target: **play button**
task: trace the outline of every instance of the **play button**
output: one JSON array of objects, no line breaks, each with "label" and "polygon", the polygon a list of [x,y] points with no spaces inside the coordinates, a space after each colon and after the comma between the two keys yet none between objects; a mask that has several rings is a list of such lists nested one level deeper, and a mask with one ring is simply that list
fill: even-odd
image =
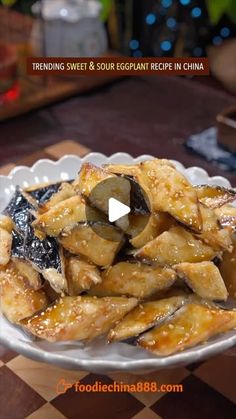
[{"label": "play button", "polygon": [[[128,237],[132,238],[139,234],[144,229],[148,222],[150,213],[148,209],[150,206],[147,198],[144,192],[133,180],[126,177],[114,175],[97,183],[86,197],[86,219],[95,233],[107,240],[120,241],[120,234],[124,234]],[[94,209],[97,211],[94,215]]]},{"label": "play button", "polygon": [[124,204],[118,200],[114,198],[110,198],[109,200],[108,211],[109,221],[112,222],[118,221],[121,218],[126,215],[130,213],[131,210],[130,207]]}]

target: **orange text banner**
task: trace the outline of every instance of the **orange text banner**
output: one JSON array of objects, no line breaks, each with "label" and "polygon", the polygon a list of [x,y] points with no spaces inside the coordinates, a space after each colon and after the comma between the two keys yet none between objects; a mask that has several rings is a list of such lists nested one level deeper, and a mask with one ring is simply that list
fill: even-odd
[{"label": "orange text banner", "polygon": [[51,58],[35,57],[29,57],[27,60],[27,73],[30,75],[46,75],[50,74],[59,75],[105,75],[103,74],[110,75],[132,76],[145,75],[209,75],[209,65],[208,58],[139,58],[117,57],[83,58],[59,58],[55,57]]}]

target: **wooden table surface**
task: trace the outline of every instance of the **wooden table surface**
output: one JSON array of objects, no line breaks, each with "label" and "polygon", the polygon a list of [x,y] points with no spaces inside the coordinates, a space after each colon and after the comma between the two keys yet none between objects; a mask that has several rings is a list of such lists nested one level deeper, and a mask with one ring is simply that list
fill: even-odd
[{"label": "wooden table surface", "polygon": [[[96,91],[0,124],[0,174],[7,174],[16,163],[31,165],[39,158],[45,157],[55,159],[65,154],[85,155],[89,149],[109,154],[119,151],[127,151],[135,156],[143,153],[180,160],[187,166],[198,165],[206,169],[209,173],[227,176],[235,187],[236,175],[225,173],[195,155],[189,154],[183,146],[183,141],[188,135],[202,130],[214,124],[216,114],[224,107],[235,103],[236,99],[223,91],[217,91],[208,86],[196,83],[180,78],[150,78],[145,79],[137,78],[123,80]],[[118,373],[105,376],[99,376],[80,371],[65,371],[55,367],[29,360],[5,348],[0,345],[0,419],[60,419],[65,418],[112,419],[177,419],[210,419],[235,418],[236,387],[235,382],[236,372],[235,349],[206,361],[185,367],[164,370],[141,377],[136,375]],[[76,393],[72,388],[62,395],[56,395],[56,384],[61,377],[70,382],[81,380],[82,383],[92,383],[96,380],[109,384],[114,380],[130,383],[146,380],[162,383],[184,383],[184,392],[180,394],[176,393]],[[63,141],[66,137],[74,141]]]}]

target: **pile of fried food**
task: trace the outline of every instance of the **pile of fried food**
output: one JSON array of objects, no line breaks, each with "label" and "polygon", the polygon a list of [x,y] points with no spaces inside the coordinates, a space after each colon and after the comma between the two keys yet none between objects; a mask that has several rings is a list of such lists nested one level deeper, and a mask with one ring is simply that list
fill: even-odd
[{"label": "pile of fried food", "polygon": [[[77,178],[71,181],[37,186],[23,190],[18,188],[0,219],[0,291],[1,311],[9,321],[19,326],[32,335],[51,342],[77,340],[88,341],[100,336],[106,336],[107,342],[121,341],[130,342],[148,350],[159,356],[166,356],[204,342],[210,338],[236,327],[236,311],[221,308],[220,303],[225,302],[229,297],[236,298],[236,241],[234,234],[236,227],[236,209],[232,204],[236,197],[235,190],[214,186],[192,186],[169,160],[155,159],[132,165],[105,165],[101,168],[89,163],[83,164]],[[101,182],[107,179],[116,180],[121,178],[127,180],[126,187],[116,188],[116,197],[131,207],[131,213],[116,223],[109,223],[106,194],[91,199],[91,191]],[[108,231],[112,240],[96,234],[93,227],[97,224]],[[89,206],[94,220],[87,220],[86,213]]]}]

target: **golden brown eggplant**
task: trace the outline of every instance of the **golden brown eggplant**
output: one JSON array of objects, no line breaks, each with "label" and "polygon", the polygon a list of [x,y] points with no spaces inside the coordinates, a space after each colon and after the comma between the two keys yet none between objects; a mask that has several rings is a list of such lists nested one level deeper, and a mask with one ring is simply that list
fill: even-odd
[{"label": "golden brown eggplant", "polygon": [[143,183],[147,185],[147,187],[143,189],[147,192],[147,188],[150,190],[148,195],[154,211],[160,211],[167,212],[179,221],[195,231],[199,232],[202,228],[202,222],[198,203],[197,194],[194,188],[183,175],[170,165],[165,165],[165,161],[161,163],[157,160],[150,160],[139,164],[141,165]]},{"label": "golden brown eggplant", "polygon": [[108,337],[108,342],[125,340],[139,335],[154,326],[158,324],[167,318],[171,315],[186,302],[186,298],[179,296],[174,297],[158,300],[160,301],[152,301],[140,304],[124,317],[114,328],[110,330]]},{"label": "golden brown eggplant", "polygon": [[28,331],[41,338],[52,342],[74,340],[90,340],[109,331],[120,319],[137,305],[137,300],[133,298],[110,297],[100,298],[85,296],[78,296],[76,297],[64,297],[57,301],[42,312],[21,321],[21,325]]},{"label": "golden brown eggplant", "polygon": [[74,296],[81,294],[81,292],[88,290],[94,285],[98,284],[102,281],[100,273],[96,266],[84,260],[79,257],[70,256],[66,261],[66,276],[68,283],[69,295]]},{"label": "golden brown eggplant", "polygon": [[123,175],[121,176],[137,177],[140,172],[140,168],[139,165],[132,165],[114,164],[107,164],[103,166],[105,170],[112,174]]},{"label": "golden brown eggplant", "polygon": [[222,229],[218,221],[217,215],[215,213],[212,209],[200,204],[200,210],[203,223],[203,228],[201,234],[199,234],[199,238],[212,247],[217,250],[225,250],[232,251],[232,241],[231,234],[230,230],[226,229]]},{"label": "golden brown eggplant", "polygon": [[223,280],[220,274],[219,269],[215,266],[213,262],[201,262],[199,263],[182,263],[177,265],[173,267],[176,271],[179,276],[184,279],[190,288],[198,295],[203,298],[216,301],[226,300],[228,296],[228,293]]},{"label": "golden brown eggplant", "polygon": [[139,235],[143,230],[146,226],[149,220],[149,216],[151,215],[137,214],[132,214],[130,213],[128,217],[129,219],[129,226],[127,230],[126,229],[126,234],[131,237],[131,239]]},{"label": "golden brown eggplant", "polygon": [[220,224],[222,228],[228,229],[230,232],[234,232],[236,229],[236,207],[229,205],[225,205],[221,207],[216,209],[215,210],[215,214],[216,214]]},{"label": "golden brown eggplant", "polygon": [[110,240],[102,238],[101,236],[97,235],[95,231],[87,224],[79,224],[71,230],[62,234],[59,239],[62,246],[71,253],[75,255],[82,255],[89,259],[93,264],[100,266],[107,266],[112,264],[115,257],[117,253],[121,247],[123,243],[123,234],[113,226],[106,225],[101,224],[102,231],[104,235],[109,237],[110,233]]},{"label": "golden brown eggplant", "polygon": [[236,191],[232,189],[211,185],[202,185],[194,187],[196,188],[198,198],[201,203],[208,207],[212,209],[218,208],[228,203],[229,203],[233,202],[236,198]]},{"label": "golden brown eggplant", "polygon": [[33,227],[37,230],[41,230],[50,236],[56,237],[66,228],[70,228],[74,226],[77,222],[81,222],[86,220],[86,206],[84,200],[81,196],[78,195],[61,202],[60,202],[53,207],[48,211],[38,216],[33,223]]},{"label": "golden brown eggplant", "polygon": [[[122,176],[138,177],[138,175],[141,171],[142,167],[142,163],[137,163],[139,164],[130,164],[132,165],[124,164],[105,164],[103,167],[109,172],[115,174],[124,175]],[[170,160],[166,159],[154,159],[152,160],[148,160],[147,162],[151,164],[162,166],[169,166],[173,168],[175,168],[173,164]]]},{"label": "golden brown eggplant", "polygon": [[159,212],[161,213],[155,213],[150,215],[147,223],[145,227],[140,233],[130,240],[130,242],[134,248],[139,248],[143,246],[150,241],[151,241],[163,232],[167,230],[172,226],[176,224],[176,223],[175,219],[170,216],[169,214]]},{"label": "golden brown eggplant", "polygon": [[[86,205],[84,200],[81,196],[77,195],[66,200],[58,203],[45,213],[38,216],[36,220],[32,224],[35,229],[45,232],[48,236],[56,237],[66,229],[70,229],[75,226],[79,222],[85,222],[87,219],[86,209]],[[101,218],[100,214],[95,209],[91,209],[91,219],[96,220],[100,220]]]},{"label": "golden brown eggplant", "polygon": [[170,230],[163,233],[155,239],[148,243],[140,249],[136,251],[135,256],[138,258],[145,260],[150,260],[162,265],[172,265],[183,262],[197,262],[211,260],[217,255],[217,252],[204,242],[194,237],[192,233],[179,226],[170,228]]},{"label": "golden brown eggplant", "polygon": [[176,278],[176,273],[172,269],[159,267],[154,267],[140,263],[119,262],[115,265],[110,267],[102,273],[102,282],[90,290],[90,294],[99,296],[114,295],[126,295],[141,298],[146,298],[160,290],[168,288],[173,284]]},{"label": "golden brown eggplant", "polygon": [[213,306],[209,306],[195,303],[190,303],[179,309],[173,316],[162,325],[158,326],[144,334],[138,339],[138,345],[160,356],[167,356],[204,342],[213,337],[221,333],[232,329],[236,327],[236,311],[228,311],[219,309]]},{"label": "golden brown eggplant", "polygon": [[7,318],[10,322],[15,323],[19,323],[20,320],[28,316],[32,315],[39,310],[44,309],[48,304],[48,298],[43,290],[36,290],[30,287],[28,283],[16,270],[11,263],[5,269],[0,271],[0,296],[1,308],[2,312]]},{"label": "golden brown eggplant", "polygon": [[0,228],[7,231],[8,233],[12,233],[12,231],[14,228],[14,223],[10,217],[5,215],[0,215]]},{"label": "golden brown eggplant", "polygon": [[36,290],[42,287],[42,280],[40,274],[33,267],[29,262],[23,259],[21,259],[13,257],[12,260],[12,265],[19,275],[23,277],[28,283],[30,287]]},{"label": "golden brown eggplant", "polygon": [[76,195],[76,191],[71,183],[63,182],[65,183],[62,183],[57,192],[54,193],[51,198],[42,204],[40,205],[39,210],[40,214],[48,211],[53,207],[61,202],[66,200]]},{"label": "golden brown eggplant", "polygon": [[200,232],[202,228],[202,222],[198,203],[197,192],[184,176],[174,168],[173,164],[167,160],[163,159],[155,159],[142,162],[138,165],[128,166],[110,165],[106,166],[107,170],[114,173],[118,173],[127,176],[132,176],[142,189],[149,199],[152,212],[167,212],[176,219],[196,232]]},{"label": "golden brown eggplant", "polygon": [[236,299],[236,238],[234,235],[233,240],[233,249],[232,253],[225,252],[223,255],[222,260],[219,265],[219,269],[220,271],[230,296]]},{"label": "golden brown eggplant", "polygon": [[12,238],[12,234],[7,231],[6,229],[0,228],[0,267],[1,265],[3,266],[7,265],[9,261],[11,256]]},{"label": "golden brown eggplant", "polygon": [[94,188],[101,182],[107,179],[112,178],[116,178],[116,176],[110,173],[104,169],[96,166],[94,164],[90,163],[84,163],[81,168],[78,176],[73,183],[73,187],[74,187],[76,191],[83,195],[83,196],[88,197]]},{"label": "golden brown eggplant", "polygon": [[[90,163],[85,163],[82,167],[78,177],[74,183],[74,188],[80,192],[83,196],[87,198],[90,205],[98,209],[108,215],[109,209],[109,200],[111,197],[116,199],[126,205],[130,207],[130,194],[131,186],[128,180],[110,173],[104,169],[98,167]],[[115,223],[124,231],[128,230],[129,224],[128,216],[124,216]]]},{"label": "golden brown eggplant", "polygon": [[65,293],[68,293],[68,285],[67,280],[64,274],[64,272],[60,272],[54,268],[49,268],[42,271],[42,275],[46,281],[47,280],[50,284],[50,285],[54,290],[57,294],[65,295]]}]

